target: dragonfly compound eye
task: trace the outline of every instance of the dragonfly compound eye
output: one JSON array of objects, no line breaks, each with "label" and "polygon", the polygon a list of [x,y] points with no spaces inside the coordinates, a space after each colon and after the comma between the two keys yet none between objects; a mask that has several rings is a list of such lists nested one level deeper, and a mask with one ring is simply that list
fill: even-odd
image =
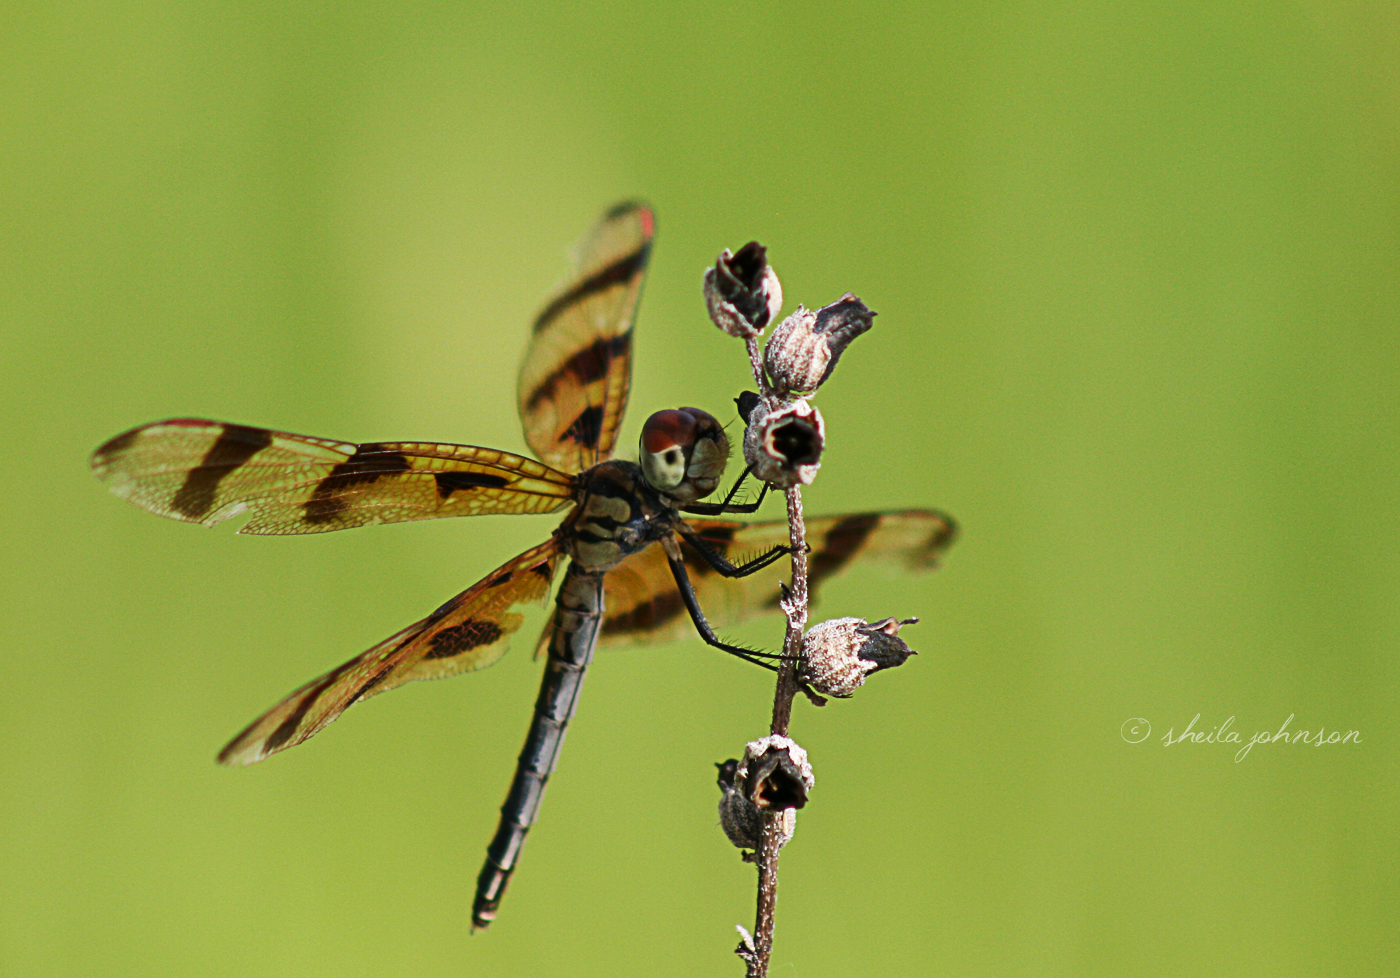
[{"label": "dragonfly compound eye", "polygon": [[641,437],[640,460],[647,482],[654,488],[679,501],[688,502],[704,497],[714,491],[722,477],[729,451],[728,440],[719,422],[705,411],[694,408],[655,412],[644,425]]},{"label": "dragonfly compound eye", "polygon": [[652,414],[645,422],[641,436],[640,459],[645,477],[655,489],[664,492],[677,488],[685,480],[689,451],[696,441],[697,421],[691,414],[677,410],[664,410]]}]

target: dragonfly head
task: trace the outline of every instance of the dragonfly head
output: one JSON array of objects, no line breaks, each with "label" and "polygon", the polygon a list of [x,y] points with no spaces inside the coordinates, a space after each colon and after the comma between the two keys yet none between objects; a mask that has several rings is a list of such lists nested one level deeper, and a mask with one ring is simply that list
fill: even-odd
[{"label": "dragonfly head", "polygon": [[641,434],[640,461],[646,481],[660,493],[682,504],[706,497],[717,488],[723,475],[729,452],[728,439],[722,427],[714,417],[700,409],[687,407],[676,410],[664,410],[652,414],[645,423]]}]

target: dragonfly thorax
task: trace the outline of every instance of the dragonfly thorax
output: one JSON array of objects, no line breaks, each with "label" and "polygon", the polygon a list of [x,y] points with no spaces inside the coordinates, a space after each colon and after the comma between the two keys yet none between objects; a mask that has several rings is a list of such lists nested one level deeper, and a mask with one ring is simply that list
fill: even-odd
[{"label": "dragonfly thorax", "polygon": [[648,485],[670,499],[683,504],[700,499],[714,492],[722,478],[729,454],[728,440],[723,428],[713,416],[699,409],[687,407],[676,410],[664,410],[652,414],[644,424],[640,441],[640,463]]},{"label": "dragonfly thorax", "polygon": [[604,573],[627,557],[642,550],[671,533],[677,514],[675,507],[648,483],[639,465],[625,460],[610,460],[592,467],[580,476],[577,506],[560,529],[565,551],[587,573]]}]

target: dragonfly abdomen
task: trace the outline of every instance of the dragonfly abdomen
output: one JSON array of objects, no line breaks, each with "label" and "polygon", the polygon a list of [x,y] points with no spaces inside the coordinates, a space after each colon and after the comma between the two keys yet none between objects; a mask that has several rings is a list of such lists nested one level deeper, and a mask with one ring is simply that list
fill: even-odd
[{"label": "dragonfly abdomen", "polygon": [[473,909],[473,927],[485,928],[493,921],[527,834],[536,819],[547,782],[556,764],[567,726],[575,712],[582,683],[597,643],[603,616],[603,575],[587,571],[571,560],[556,599],[546,665],[531,725],[500,819],[479,878]]}]

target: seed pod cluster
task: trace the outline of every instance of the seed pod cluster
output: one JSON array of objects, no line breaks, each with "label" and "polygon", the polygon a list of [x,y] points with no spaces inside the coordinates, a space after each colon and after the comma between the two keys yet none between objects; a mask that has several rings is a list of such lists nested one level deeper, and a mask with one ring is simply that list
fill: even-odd
[{"label": "seed pod cluster", "polygon": [[[789,633],[783,650],[791,654],[801,635],[801,656],[782,655],[772,729],[784,731],[747,744],[743,757],[718,763],[719,817],[725,836],[760,868],[757,940],[740,926],[741,942],[735,952],[748,964],[750,974],[767,973],[772,934],[772,901],[777,883],[773,846],[784,847],[794,834],[797,810],[805,806],[815,781],[805,750],[786,737],[795,685],[818,707],[829,697],[849,698],[873,672],[903,664],[914,652],[898,635],[900,628],[918,620],[889,618],[873,623],[852,616],[823,622],[806,631],[809,589],[823,574],[861,548],[867,530],[853,537],[834,526],[808,565],[800,486],[811,484],[820,468],[826,435],[822,414],[808,401],[829,378],[851,341],[872,328],[875,314],[852,292],[815,311],[802,306],[777,324],[761,353],[757,340],[780,312],[783,292],[761,246],[752,241],[735,255],[725,249],[703,279],[709,317],[722,332],[743,339],[758,392],[744,392],[735,400],[744,425],[743,451],[748,474],[786,492],[791,540],[792,586],[779,585]],[[738,484],[721,505],[691,507],[696,513],[751,512],[759,505],[730,505]],[[954,530],[950,521],[926,551],[929,561]]]},{"label": "seed pod cluster", "polygon": [[915,653],[898,635],[900,627],[917,622],[914,618],[900,621],[892,617],[873,623],[853,616],[821,622],[808,631],[803,641],[799,679],[819,693],[839,698],[850,697],[870,673],[901,665]]}]

